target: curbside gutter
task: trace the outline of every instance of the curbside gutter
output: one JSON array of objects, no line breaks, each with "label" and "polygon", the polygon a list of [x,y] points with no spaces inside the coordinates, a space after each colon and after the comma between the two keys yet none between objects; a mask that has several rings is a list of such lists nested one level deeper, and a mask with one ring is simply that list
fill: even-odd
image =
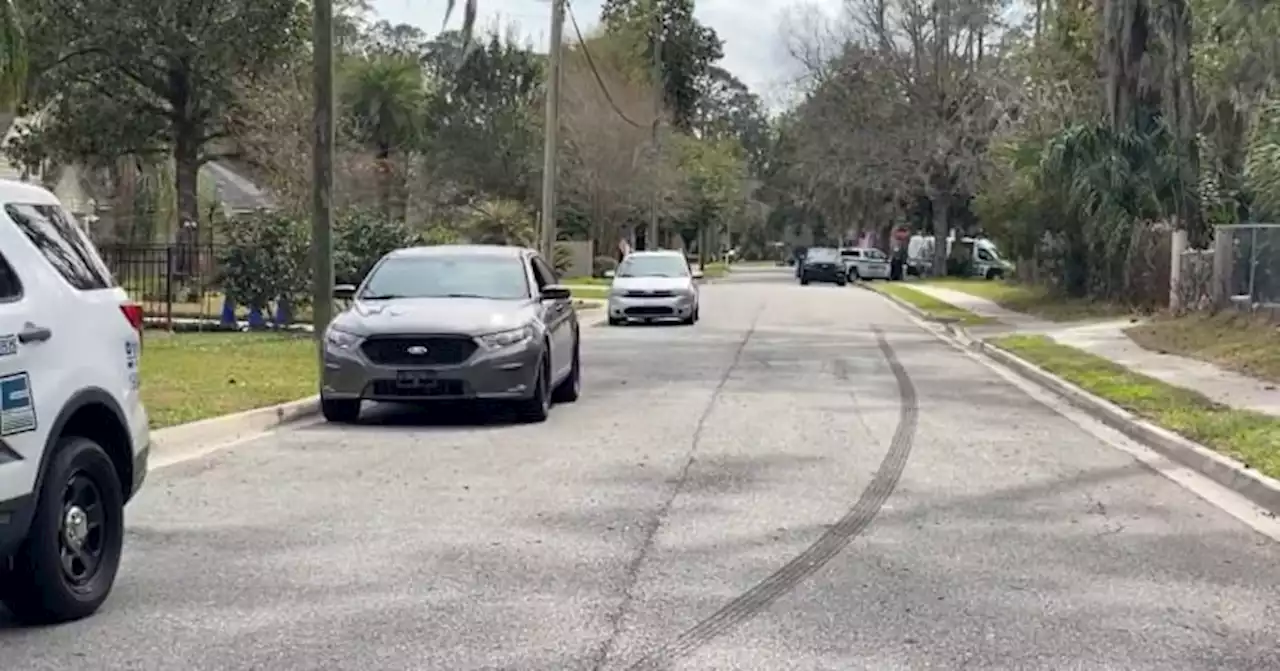
[{"label": "curbside gutter", "polygon": [[1058,395],[1075,407],[1121,433],[1244,497],[1273,515],[1280,516],[1280,481],[1259,472],[1238,461],[1145,420],[996,345],[972,338],[961,326],[934,320],[914,306],[891,295],[875,292],[924,322],[941,327],[946,336],[931,329],[936,334],[953,340],[966,349],[980,353],[1023,378]]},{"label": "curbside gutter", "polygon": [[311,417],[319,414],[319,396],[307,398],[156,430],[151,432],[151,457],[162,460],[169,454],[197,452],[261,434],[286,424]]}]

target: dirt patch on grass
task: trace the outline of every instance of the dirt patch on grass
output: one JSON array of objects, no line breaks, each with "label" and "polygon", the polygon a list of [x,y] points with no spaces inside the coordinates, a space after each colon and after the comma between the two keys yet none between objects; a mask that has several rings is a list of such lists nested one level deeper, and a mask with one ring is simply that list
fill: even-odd
[{"label": "dirt patch on grass", "polygon": [[1222,313],[1217,315],[1194,314],[1181,317],[1164,317],[1126,330],[1129,337],[1142,347],[1152,351],[1189,357],[1213,363],[1239,373],[1280,384],[1280,326],[1262,319],[1238,313]]}]

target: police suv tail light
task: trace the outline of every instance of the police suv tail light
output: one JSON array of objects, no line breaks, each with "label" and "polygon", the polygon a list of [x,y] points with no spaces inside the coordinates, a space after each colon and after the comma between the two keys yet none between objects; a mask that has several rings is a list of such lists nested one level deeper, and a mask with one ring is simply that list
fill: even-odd
[{"label": "police suv tail light", "polygon": [[142,335],[144,323],[144,310],[139,304],[132,302],[125,302],[120,305],[121,312],[132,327],[138,332],[140,340]]}]

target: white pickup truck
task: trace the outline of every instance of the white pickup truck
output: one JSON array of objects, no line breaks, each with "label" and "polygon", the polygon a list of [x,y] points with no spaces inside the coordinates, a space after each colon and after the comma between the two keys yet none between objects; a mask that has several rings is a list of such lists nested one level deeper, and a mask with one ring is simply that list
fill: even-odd
[{"label": "white pickup truck", "polygon": [[849,281],[881,279],[888,280],[891,276],[891,266],[889,258],[878,248],[843,248],[840,253]]}]

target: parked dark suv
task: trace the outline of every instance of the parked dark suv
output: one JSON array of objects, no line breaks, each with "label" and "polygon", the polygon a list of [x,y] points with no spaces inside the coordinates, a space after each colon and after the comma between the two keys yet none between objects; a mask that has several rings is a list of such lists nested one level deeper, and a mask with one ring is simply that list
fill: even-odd
[{"label": "parked dark suv", "polygon": [[831,248],[809,248],[800,266],[799,277],[801,285],[807,285],[813,282],[820,282],[833,283],[844,287],[848,281],[843,262],[837,249]]}]

